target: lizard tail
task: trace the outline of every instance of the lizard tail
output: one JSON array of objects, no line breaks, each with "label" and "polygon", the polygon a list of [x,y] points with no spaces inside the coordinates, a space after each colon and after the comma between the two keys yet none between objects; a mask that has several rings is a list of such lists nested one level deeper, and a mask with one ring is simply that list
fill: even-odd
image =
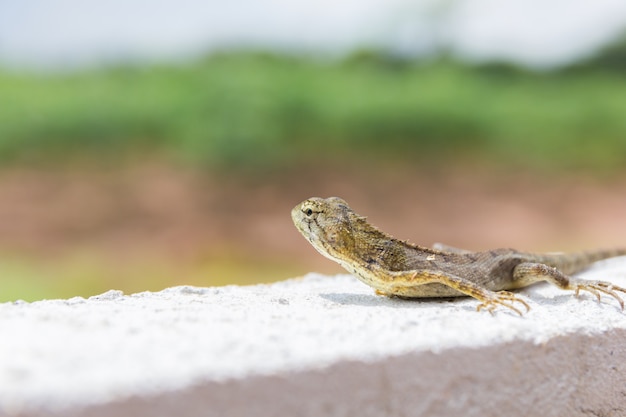
[{"label": "lizard tail", "polygon": [[573,274],[581,271],[587,268],[595,262],[613,257],[626,256],[626,248],[618,248],[616,249],[598,250],[588,251],[566,254],[546,254],[544,258],[540,262],[550,266],[555,267],[565,274]]}]

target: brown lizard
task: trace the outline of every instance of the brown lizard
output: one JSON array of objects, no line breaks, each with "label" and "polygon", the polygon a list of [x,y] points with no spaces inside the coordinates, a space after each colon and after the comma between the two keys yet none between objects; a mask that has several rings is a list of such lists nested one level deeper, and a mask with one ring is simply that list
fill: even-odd
[{"label": "brown lizard", "polygon": [[477,310],[485,309],[492,313],[499,304],[523,315],[515,302],[529,310],[529,305],[521,298],[507,291],[522,288],[541,281],[547,281],[565,290],[574,290],[577,296],[581,290],[588,291],[600,299],[602,293],[613,296],[624,310],[624,302],[617,292],[626,293],[626,289],[605,281],[586,280],[569,276],[584,269],[594,262],[611,257],[626,255],[626,249],[592,251],[569,254],[532,254],[509,249],[498,249],[481,252],[473,252],[440,245],[431,249],[396,239],[369,224],[365,218],[355,213],[344,200],[334,197],[324,199],[315,197],[306,200],[295,207],[291,213],[295,226],[321,255],[337,262],[364,283],[374,288],[379,295],[419,298],[470,296],[480,301]]}]

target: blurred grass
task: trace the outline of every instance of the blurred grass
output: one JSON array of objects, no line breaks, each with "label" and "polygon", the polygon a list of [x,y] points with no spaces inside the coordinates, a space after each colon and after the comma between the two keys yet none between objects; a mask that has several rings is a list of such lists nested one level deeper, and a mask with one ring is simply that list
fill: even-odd
[{"label": "blurred grass", "polygon": [[66,255],[59,259],[37,259],[27,256],[13,254],[0,256],[0,302],[19,300],[32,301],[43,299],[68,298],[78,296],[87,297],[103,293],[111,289],[120,289],[128,294],[146,291],[158,291],[171,286],[182,285],[209,286],[219,286],[232,284],[245,285],[274,282],[278,280],[296,277],[301,269],[296,262],[283,259],[260,258],[240,253],[214,255],[193,263],[178,263],[168,259],[160,258],[138,259],[131,262],[114,262],[99,254],[74,253]]},{"label": "blurred grass", "polygon": [[67,74],[32,74],[0,73],[0,159],[6,161],[53,161],[77,153],[116,157],[123,153],[159,149],[195,164],[232,169],[256,169],[297,166],[300,161],[334,153],[343,154],[361,152],[426,162],[435,156],[472,152],[490,159],[541,167],[607,170],[623,168],[626,152],[626,77],[622,71],[606,71],[593,67],[570,71],[535,73],[499,65],[468,67],[443,60],[426,63],[400,61],[372,54],[357,54],[343,61],[326,61],[245,53],[217,55],[183,66],[122,67]]},{"label": "blurred grass", "polygon": [[[271,172],[294,172],[302,163],[333,159],[340,164],[361,162],[373,157],[414,164],[435,165],[475,157],[492,167],[557,170],[584,170],[595,173],[623,172],[626,165],[626,82],[622,60],[609,60],[601,65],[586,63],[561,71],[533,72],[500,64],[466,66],[443,59],[426,62],[410,62],[365,51],[341,61],[297,58],[254,53],[219,54],[192,63],[166,66],[130,66],[60,74],[18,73],[0,69],[0,164],[65,165],[75,155],[96,161],[162,155],[171,156],[191,165],[243,173],[255,178]],[[219,255],[187,266],[173,263],[166,259],[146,259],[119,268],[98,254],[91,256],[72,255],[53,261],[12,254],[0,256],[0,301],[93,295],[116,287],[128,292],[159,289],[176,284],[214,285],[255,283],[298,275],[299,268],[282,259],[256,259]],[[220,282],[209,282],[206,277],[220,277]]]}]

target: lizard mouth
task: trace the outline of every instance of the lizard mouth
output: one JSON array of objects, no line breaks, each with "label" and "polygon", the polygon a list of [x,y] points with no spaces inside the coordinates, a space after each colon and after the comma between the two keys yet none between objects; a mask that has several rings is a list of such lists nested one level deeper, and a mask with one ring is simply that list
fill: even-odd
[{"label": "lizard mouth", "polygon": [[292,209],[291,214],[292,219],[295,226],[299,229],[301,228],[301,224],[304,222],[304,218],[301,213],[300,206],[300,204]]},{"label": "lizard mouth", "polygon": [[319,238],[319,234],[322,230],[319,225],[316,218],[307,217],[303,211],[303,204],[301,203],[292,209],[291,214],[293,222],[300,233],[318,250]]}]

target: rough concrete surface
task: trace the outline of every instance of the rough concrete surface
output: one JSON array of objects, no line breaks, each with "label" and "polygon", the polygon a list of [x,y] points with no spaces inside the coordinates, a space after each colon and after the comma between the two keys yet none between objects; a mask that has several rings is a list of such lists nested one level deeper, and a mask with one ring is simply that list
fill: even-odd
[{"label": "rough concrete surface", "polygon": [[[503,309],[494,316],[475,310],[475,299],[411,301],[375,296],[372,290],[349,275],[330,277],[313,275],[269,285],[200,288],[186,286],[128,295],[113,290],[95,297],[0,304],[0,416],[371,416],[626,416],[626,315],[612,298],[604,296],[600,304],[589,293],[578,297],[543,283],[521,292],[533,309],[523,318]],[[605,279],[626,287],[626,257],[598,263],[582,276],[593,279]]]}]

